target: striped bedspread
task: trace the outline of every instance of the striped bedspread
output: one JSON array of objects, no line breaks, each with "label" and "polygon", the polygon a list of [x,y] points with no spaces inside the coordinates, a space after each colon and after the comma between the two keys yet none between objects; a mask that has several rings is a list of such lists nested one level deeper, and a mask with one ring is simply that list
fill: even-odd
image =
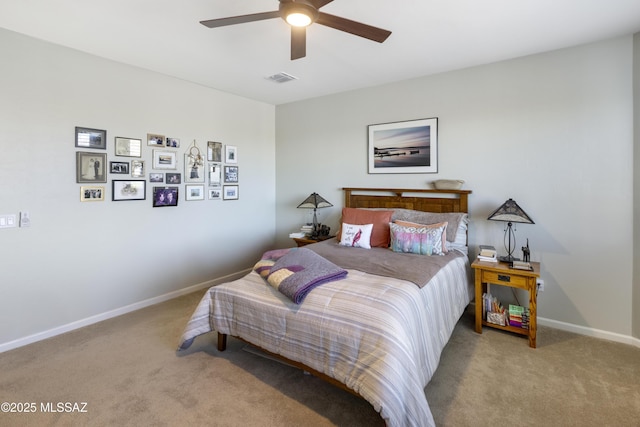
[{"label": "striped bedspread", "polygon": [[349,269],[347,279],[324,284],[308,294],[303,304],[298,305],[270,286],[254,271],[239,280],[213,287],[206,292],[187,325],[180,341],[180,349],[187,348],[198,335],[214,331],[242,338],[264,349],[302,363],[341,382],[362,396],[378,411],[389,426],[433,426],[434,421],[423,391],[438,366],[441,353],[472,294],[469,264],[466,256],[453,259],[436,274],[427,286],[420,288],[408,281],[369,274]]}]

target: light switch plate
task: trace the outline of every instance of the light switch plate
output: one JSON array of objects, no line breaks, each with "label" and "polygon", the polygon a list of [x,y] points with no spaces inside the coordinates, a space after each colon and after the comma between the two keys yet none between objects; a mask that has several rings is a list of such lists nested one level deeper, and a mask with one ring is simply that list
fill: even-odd
[{"label": "light switch plate", "polygon": [[0,228],[12,228],[17,226],[16,223],[16,215],[14,214],[8,214],[4,215],[0,215]]}]

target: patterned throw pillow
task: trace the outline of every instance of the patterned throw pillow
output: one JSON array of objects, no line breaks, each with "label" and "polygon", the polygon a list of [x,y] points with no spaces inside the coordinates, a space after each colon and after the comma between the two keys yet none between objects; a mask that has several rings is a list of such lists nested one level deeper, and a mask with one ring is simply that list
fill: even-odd
[{"label": "patterned throw pillow", "polygon": [[446,225],[442,225],[438,227],[429,227],[425,226],[419,227],[404,227],[394,223],[390,223],[391,249],[395,252],[420,254],[423,255],[444,255],[442,240],[442,235],[446,229]]},{"label": "patterned throw pillow", "polygon": [[368,249],[372,248],[370,244],[373,224],[355,225],[354,224],[342,223],[341,235],[339,244],[345,246],[358,247]]},{"label": "patterned throw pillow", "polygon": [[448,226],[448,222],[442,222],[434,224],[423,224],[406,221],[401,220],[397,220],[393,223],[405,227],[410,227],[421,228],[425,227],[430,228],[439,228],[443,226],[445,227],[445,232],[442,233],[442,243],[443,253],[447,253],[446,238],[446,227]]}]

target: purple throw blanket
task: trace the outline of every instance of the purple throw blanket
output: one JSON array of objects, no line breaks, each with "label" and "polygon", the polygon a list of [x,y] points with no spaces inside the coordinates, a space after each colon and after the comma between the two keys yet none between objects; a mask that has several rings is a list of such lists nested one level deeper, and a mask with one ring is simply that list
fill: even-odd
[{"label": "purple throw blanket", "polygon": [[301,303],[309,292],[317,286],[328,282],[342,279],[347,276],[347,271],[339,267],[311,250],[304,248],[291,248],[265,252],[260,261],[254,266],[254,270],[273,287],[297,304]]}]

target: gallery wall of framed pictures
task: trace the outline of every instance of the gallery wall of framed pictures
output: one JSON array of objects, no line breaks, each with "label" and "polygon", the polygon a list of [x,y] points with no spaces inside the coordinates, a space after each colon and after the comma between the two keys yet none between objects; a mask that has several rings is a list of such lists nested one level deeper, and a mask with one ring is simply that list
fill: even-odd
[{"label": "gallery wall of framed pictures", "polygon": [[[217,141],[209,141],[205,144],[198,144],[195,139],[191,144],[181,143],[184,139],[155,132],[148,132],[144,138],[117,136],[113,137],[113,143],[109,144],[107,130],[89,127],[75,126],[76,183],[80,184],[80,202],[109,200],[104,192],[111,190],[111,201],[147,201],[147,191],[151,192],[151,200],[150,207],[178,207],[181,196],[185,202],[211,200],[239,200],[239,182],[238,147],[234,145],[227,145]],[[151,158],[150,162],[145,162],[144,157]],[[112,185],[95,185],[109,183]]]}]

